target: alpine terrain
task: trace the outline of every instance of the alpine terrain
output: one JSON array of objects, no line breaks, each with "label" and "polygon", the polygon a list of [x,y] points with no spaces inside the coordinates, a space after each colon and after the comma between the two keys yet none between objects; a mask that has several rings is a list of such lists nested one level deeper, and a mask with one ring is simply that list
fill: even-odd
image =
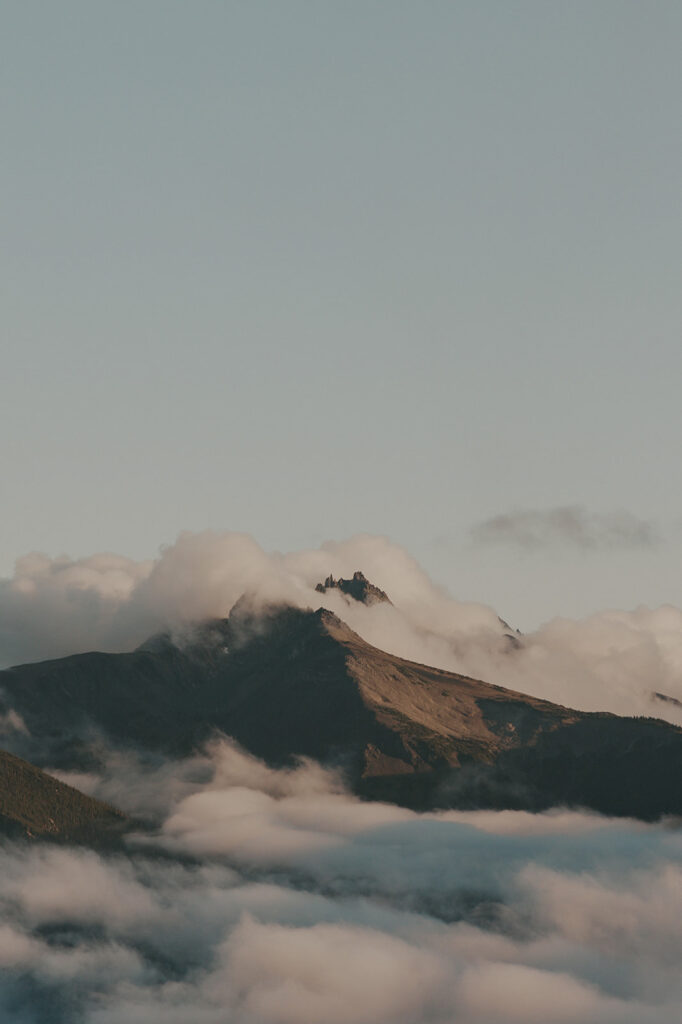
[{"label": "alpine terrain", "polygon": [[[226,618],[200,624],[189,641],[176,642],[168,635],[156,636],[135,651],[123,654],[90,653],[12,668],[0,673],[3,713],[21,716],[25,729],[14,734],[14,751],[41,766],[84,769],[96,763],[99,742],[175,755],[188,755],[217,731],[229,735],[250,752],[272,765],[285,765],[303,756],[341,767],[356,794],[419,808],[524,808],[538,810],[557,805],[581,806],[605,813],[652,819],[682,812],[682,794],[677,782],[682,760],[682,729],[662,721],[577,711],[475,679],[404,660],[369,645],[331,611],[278,606],[257,610],[243,598]],[[351,581],[328,579],[317,590],[340,589],[350,601],[383,601],[389,598],[357,572]]]}]

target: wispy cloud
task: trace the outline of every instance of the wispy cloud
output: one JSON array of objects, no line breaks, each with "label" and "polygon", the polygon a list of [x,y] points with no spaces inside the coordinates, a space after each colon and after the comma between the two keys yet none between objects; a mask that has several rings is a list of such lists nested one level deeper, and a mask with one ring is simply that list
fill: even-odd
[{"label": "wispy cloud", "polygon": [[660,539],[657,528],[652,522],[642,519],[627,511],[616,511],[608,513],[594,513],[576,504],[545,509],[520,509],[497,515],[474,525],[469,534],[477,544],[501,544],[531,549],[562,545],[582,549],[644,548],[656,545]]}]

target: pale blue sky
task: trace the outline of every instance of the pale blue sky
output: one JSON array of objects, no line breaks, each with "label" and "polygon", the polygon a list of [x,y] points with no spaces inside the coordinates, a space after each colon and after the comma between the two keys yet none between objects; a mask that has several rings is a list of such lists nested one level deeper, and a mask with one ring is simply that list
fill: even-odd
[{"label": "pale blue sky", "polygon": [[[79,556],[104,549],[145,558],[183,529],[225,528],[249,531],[269,550],[305,547],[360,531],[384,533],[405,546],[458,598],[484,600],[526,629],[556,613],[577,615],[605,605],[682,603],[680,465],[682,438],[682,135],[682,4],[675,2],[194,2],[4,2],[0,26],[2,113],[2,409],[0,573],[10,574],[15,557],[33,549]],[[623,509],[657,525],[662,543],[638,548],[580,548],[553,542],[536,549],[469,542],[469,528],[498,514],[576,504],[599,516]]]}]

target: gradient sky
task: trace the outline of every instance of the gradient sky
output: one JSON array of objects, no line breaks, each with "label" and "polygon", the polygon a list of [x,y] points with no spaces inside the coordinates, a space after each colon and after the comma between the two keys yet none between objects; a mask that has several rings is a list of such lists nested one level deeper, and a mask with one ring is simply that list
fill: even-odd
[{"label": "gradient sky", "polygon": [[[147,558],[184,528],[248,530],[267,549],[290,550],[368,530],[405,545],[457,598],[485,601],[524,629],[556,614],[580,615],[604,606],[682,604],[680,466],[682,442],[682,136],[680,130],[682,7],[678,2],[279,2],[42,2],[4,0],[0,26],[2,114],[2,417],[0,574],[11,574],[15,557],[31,550],[78,556],[104,549]],[[561,532],[561,517],[530,547],[514,530],[470,531],[491,518],[529,510],[536,519],[562,506],[579,506],[586,537]],[[623,511],[643,521],[630,538],[602,527]]]}]

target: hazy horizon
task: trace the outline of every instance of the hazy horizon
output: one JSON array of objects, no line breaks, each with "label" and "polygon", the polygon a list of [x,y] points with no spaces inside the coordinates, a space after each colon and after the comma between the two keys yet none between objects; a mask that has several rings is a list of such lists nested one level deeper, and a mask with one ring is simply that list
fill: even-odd
[{"label": "hazy horizon", "polygon": [[607,608],[682,606],[682,519],[676,470],[680,438],[682,141],[679,131],[681,6],[672,2],[538,3],[204,3],[11,2],[4,4],[2,41],[3,331],[0,576],[11,578],[15,559],[35,551],[78,559],[106,551],[141,562],[184,531],[229,530],[250,533],[266,551],[296,551],[367,532],[401,545],[458,600],[487,603],[527,631],[558,615],[579,617]]}]

